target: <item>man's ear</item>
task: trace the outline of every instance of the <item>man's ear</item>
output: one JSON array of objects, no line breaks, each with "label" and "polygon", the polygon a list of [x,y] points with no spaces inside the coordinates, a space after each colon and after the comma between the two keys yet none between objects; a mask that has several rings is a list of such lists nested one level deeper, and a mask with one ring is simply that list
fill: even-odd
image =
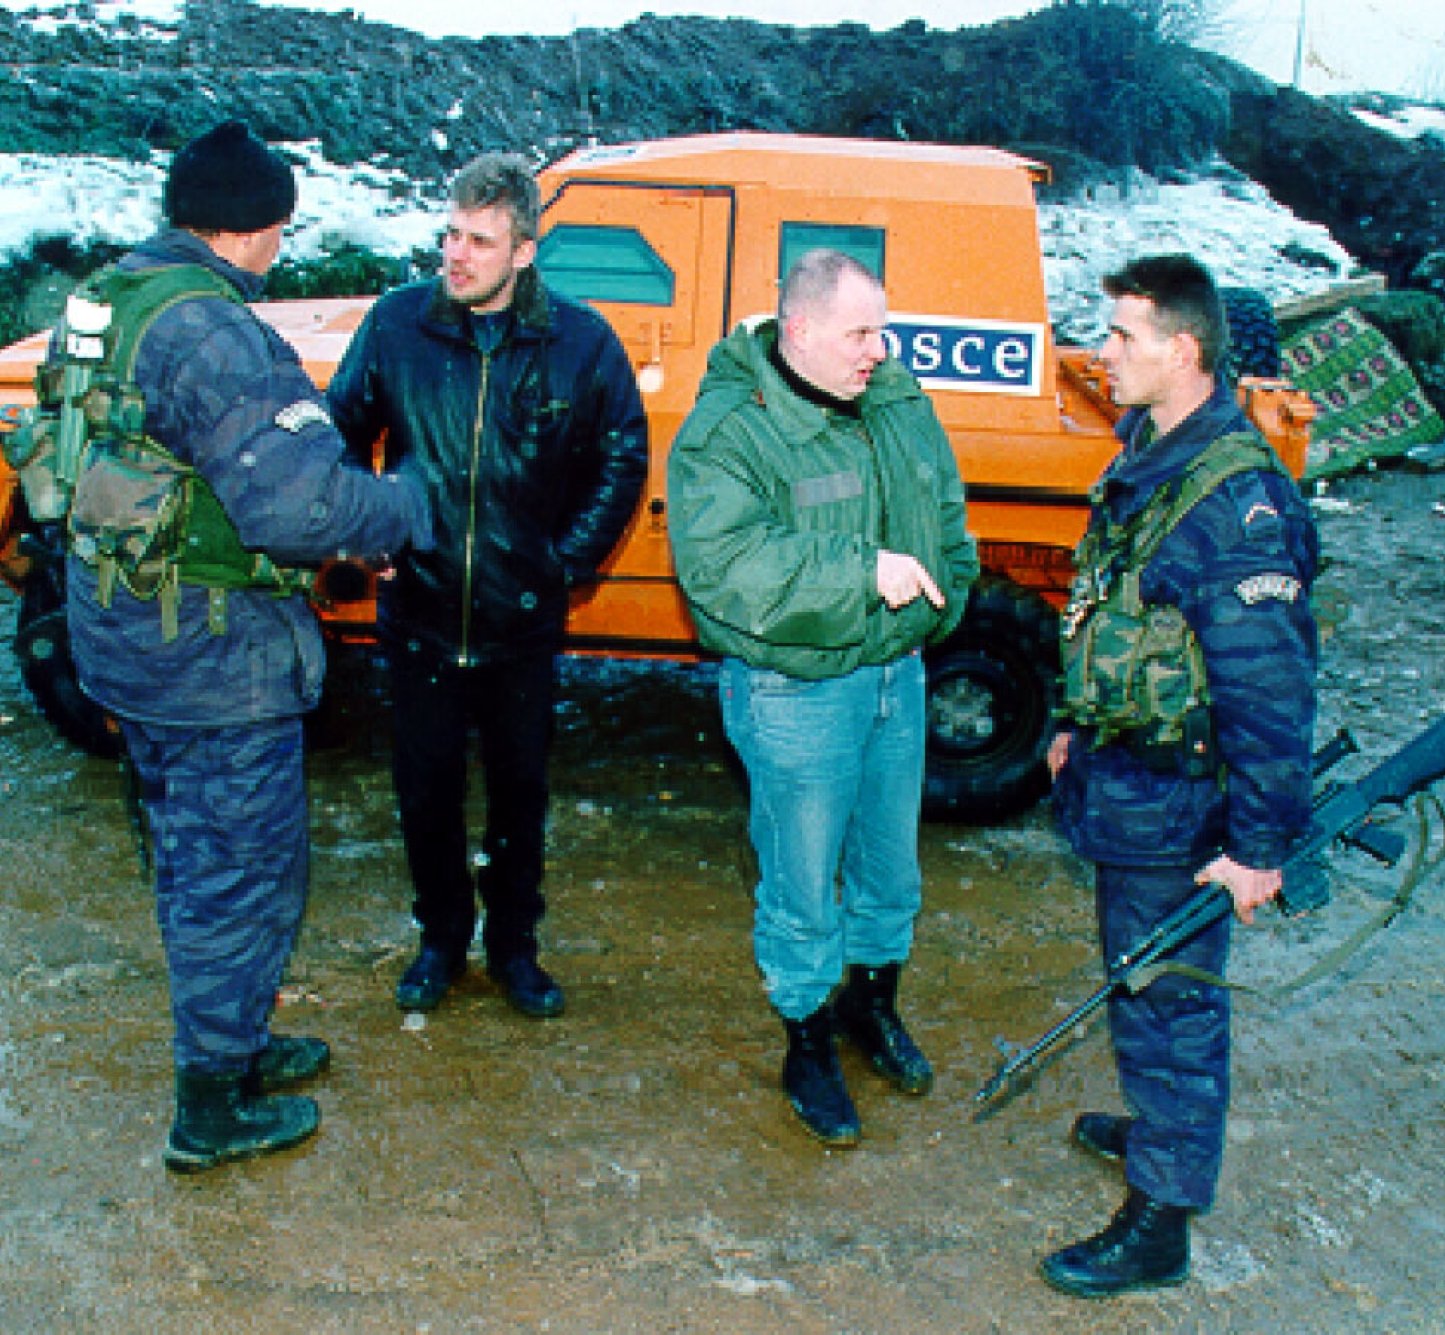
[{"label": "man's ear", "polygon": [[514,249],[512,259],[512,268],[518,272],[534,264],[538,248],[537,241],[531,237],[517,244]]},{"label": "man's ear", "polygon": [[1170,341],[1180,369],[1197,371],[1202,369],[1202,350],[1198,339],[1191,333],[1181,330],[1173,335]]}]

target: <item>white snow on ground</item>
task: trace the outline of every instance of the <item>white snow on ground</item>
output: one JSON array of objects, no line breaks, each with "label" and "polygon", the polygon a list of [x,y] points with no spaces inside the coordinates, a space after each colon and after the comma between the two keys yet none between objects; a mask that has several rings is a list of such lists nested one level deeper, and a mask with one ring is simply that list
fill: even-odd
[{"label": "white snow on ground", "polygon": [[[0,261],[25,249],[39,237],[65,235],[79,242],[108,241],[129,245],[138,242],[155,230],[161,213],[161,194],[168,155],[156,154],[151,162],[135,163],[93,156],[51,157],[0,154]],[[443,215],[441,205],[423,202],[407,180],[398,173],[362,165],[339,168],[325,162],[317,143],[278,145],[297,166],[298,206],[283,253],[294,259],[315,258],[327,247],[346,241],[386,254],[407,255],[414,247],[433,247]]]},{"label": "white snow on ground", "polygon": [[[1189,183],[1163,185],[1137,174],[1126,188],[1096,188],[1088,199],[1040,207],[1041,240],[1051,311],[1063,337],[1072,342],[1092,342],[1103,334],[1099,277],[1135,254],[1189,251],[1208,264],[1221,284],[1258,287],[1276,301],[1322,289],[1351,272],[1352,260],[1323,227],[1300,220],[1253,183],[1225,172]],[[38,237],[64,235],[83,243],[101,240],[128,245],[142,241],[157,225],[166,157],[138,164],[90,156],[58,158],[0,154],[0,260],[27,249]],[[401,256],[435,247],[445,208],[400,174],[365,165],[341,167],[326,162],[315,142],[281,146],[297,165],[299,201],[283,254],[294,259],[313,258],[345,242],[382,254]]]}]

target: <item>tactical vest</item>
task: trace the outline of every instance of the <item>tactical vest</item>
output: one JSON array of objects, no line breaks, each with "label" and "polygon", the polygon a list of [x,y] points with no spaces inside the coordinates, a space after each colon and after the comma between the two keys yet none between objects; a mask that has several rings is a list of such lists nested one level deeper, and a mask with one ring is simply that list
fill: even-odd
[{"label": "tactical vest", "polygon": [[[165,641],[177,637],[180,584],[205,586],[209,591],[208,622],[212,634],[225,633],[225,596],[228,589],[260,589],[284,596],[310,589],[311,573],[276,565],[266,554],[245,549],[230,518],[203,477],[145,433],[146,402],[134,380],[136,358],[144,335],[160,315],[182,301],[213,295],[240,304],[241,296],[231,284],[203,266],[186,264],[139,270],[102,269],[78,294],[111,315],[102,336],[103,352],[82,395],[69,398],[60,393],[66,362],[44,368],[36,374],[39,403],[57,403],[60,437],[66,433],[65,414],[80,412],[84,436],[66,519],[70,551],[97,571],[97,601],[109,607],[117,581],[138,599],[158,601]],[[61,324],[62,346],[69,346],[70,332]]]},{"label": "tactical vest", "polygon": [[1144,602],[1139,592],[1143,571],[1184,516],[1227,478],[1246,471],[1270,470],[1288,474],[1269,444],[1250,431],[1224,435],[1207,447],[1177,480],[1159,489],[1131,521],[1115,524],[1102,507],[1102,482],[1090,497],[1098,517],[1075,550],[1076,579],[1061,625],[1062,715],[1093,730],[1095,746],[1121,738],[1143,755],[1168,759],[1196,775],[1208,772],[1213,762],[1208,710],[1211,702],[1202,649],[1182,613],[1173,605]]}]

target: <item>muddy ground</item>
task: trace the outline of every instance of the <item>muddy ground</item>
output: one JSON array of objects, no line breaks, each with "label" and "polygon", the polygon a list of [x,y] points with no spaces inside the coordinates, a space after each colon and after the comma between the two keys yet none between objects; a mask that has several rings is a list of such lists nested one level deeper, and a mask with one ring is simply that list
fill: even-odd
[{"label": "muddy ground", "polygon": [[[542,1024],[515,1016],[479,972],[419,1028],[408,1027],[390,996],[414,943],[386,770],[385,720],[355,701],[351,742],[311,759],[314,895],[277,1026],[328,1038],[336,1063],[319,1087],[324,1129],[308,1147],[190,1179],[168,1175],[159,1164],[171,1095],[164,966],[113,767],[70,750],[36,716],[7,656],[0,670],[0,1327],[4,1332],[1039,1332],[1445,1332],[1445,954],[1445,874],[1425,882],[1399,918],[1336,973],[1279,1004],[1241,997],[1229,1153],[1216,1209],[1195,1224],[1194,1278],[1178,1291],[1091,1304],[1058,1296],[1036,1278],[1038,1256],[1103,1222],[1121,1194],[1117,1172],[1070,1149],[1065,1134],[1076,1109],[1118,1107],[1105,1035],[1094,1026],[982,1123],[971,1120],[973,1092],[996,1066],[995,1037],[1031,1038],[1096,987],[1087,873],[1052,833],[1046,807],[996,829],[930,825],[922,832],[927,894],[905,1006],[940,1075],[929,1098],[907,1100],[845,1058],[866,1131],[857,1152],[825,1153],[797,1128],[777,1088],[781,1042],[749,959],[750,871],[741,798],[706,682],[697,670],[569,671],[555,773],[545,954],[569,992],[566,1017]],[[1367,755],[1379,756],[1442,707],[1442,477],[1376,474],[1336,483],[1319,514],[1337,588],[1354,608],[1326,646],[1321,737],[1348,723]],[[1262,987],[1296,976],[1389,902],[1399,876],[1341,852],[1330,910],[1302,923],[1269,919],[1237,938],[1236,977]]]}]

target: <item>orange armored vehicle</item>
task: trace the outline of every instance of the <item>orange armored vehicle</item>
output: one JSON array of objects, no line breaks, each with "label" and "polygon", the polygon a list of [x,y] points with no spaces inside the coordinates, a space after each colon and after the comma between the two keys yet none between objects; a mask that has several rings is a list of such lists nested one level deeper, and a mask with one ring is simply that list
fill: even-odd
[{"label": "orange armored vehicle", "polygon": [[[774,312],[778,279],[799,254],[822,244],[849,252],[884,279],[890,311],[889,347],[927,388],[957,452],[985,572],[958,633],[929,658],[930,714],[925,800],[928,813],[979,821],[1025,806],[1043,792],[1057,673],[1056,616],[1072,577],[1071,554],[1086,520],[1087,492],[1115,452],[1115,409],[1087,350],[1055,346],[1047,306],[1034,191],[1047,169],[1025,158],[986,148],[735,133],[586,148],[559,161],[542,173],[543,225],[537,263],[550,287],[596,307],[613,325],[634,362],[649,418],[653,453],[643,500],[598,583],[574,597],[567,644],[572,652],[675,658],[696,657],[694,633],[671,565],[665,485],[667,450],[693,402],[710,347],[741,320]],[[83,741],[97,736],[68,670],[57,591],[37,584],[21,540],[26,523],[11,475],[0,472],[0,570],[23,594],[17,647],[27,683],[55,722]],[[257,309],[297,347],[315,378],[324,385],[370,300],[356,299],[261,304]],[[1297,476],[1302,469],[1312,407],[1306,396],[1280,381],[1245,377],[1239,387],[1250,414]],[[365,640],[373,631],[374,580],[366,569],[334,563],[321,571],[319,613],[334,637]],[[0,404],[26,402],[44,335],[0,352]]]}]

